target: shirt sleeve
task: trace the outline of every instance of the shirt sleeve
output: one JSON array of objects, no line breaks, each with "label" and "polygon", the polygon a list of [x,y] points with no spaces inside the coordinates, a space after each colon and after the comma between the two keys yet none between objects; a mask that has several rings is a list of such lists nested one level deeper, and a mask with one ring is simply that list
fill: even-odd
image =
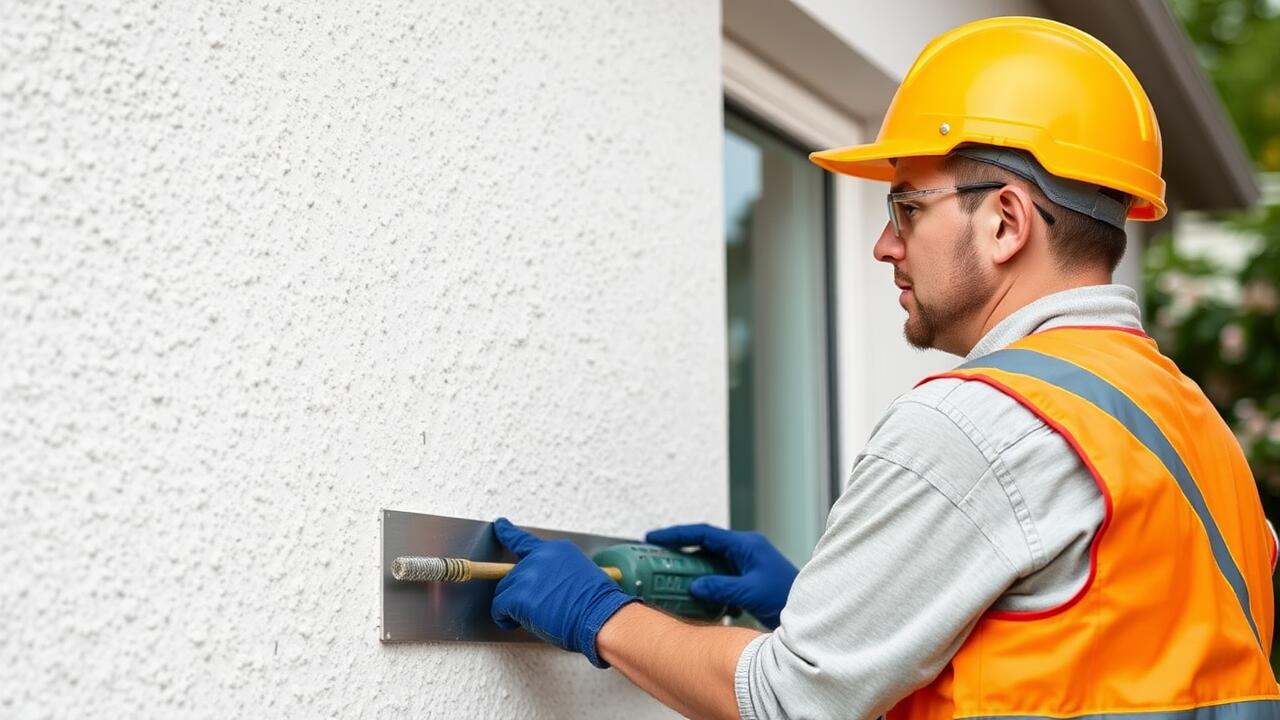
[{"label": "shirt sleeve", "polygon": [[968,636],[981,614],[1019,577],[1019,564],[1001,550],[985,520],[966,510],[965,496],[990,478],[992,465],[963,429],[939,409],[920,404],[898,402],[884,418],[853,469],[848,485],[831,511],[824,534],[793,585],[778,629],[753,641],[740,656],[734,681],[740,714],[749,720],[813,717],[874,718],[886,712],[894,703],[935,678]]}]

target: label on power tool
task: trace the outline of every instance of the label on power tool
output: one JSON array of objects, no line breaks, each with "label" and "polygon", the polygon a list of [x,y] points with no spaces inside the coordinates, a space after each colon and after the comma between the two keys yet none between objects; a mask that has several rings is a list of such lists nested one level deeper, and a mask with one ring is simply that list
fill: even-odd
[{"label": "label on power tool", "polygon": [[654,591],[658,593],[687,593],[693,578],[677,575],[659,574],[655,574],[653,578]]}]

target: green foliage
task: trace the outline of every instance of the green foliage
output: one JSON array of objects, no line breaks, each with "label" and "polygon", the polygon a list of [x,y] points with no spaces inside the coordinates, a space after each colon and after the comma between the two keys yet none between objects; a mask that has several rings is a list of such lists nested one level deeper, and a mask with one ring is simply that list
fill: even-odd
[{"label": "green foliage", "polygon": [[1152,244],[1145,256],[1146,306],[1155,318],[1149,329],[1164,352],[1175,360],[1184,373],[1196,380],[1235,432],[1259,482],[1270,517],[1280,517],[1280,314],[1276,313],[1280,299],[1275,280],[1280,277],[1280,242],[1268,243],[1240,270],[1232,273],[1205,260],[1180,254],[1167,236]]},{"label": "green foliage", "polygon": [[1263,171],[1280,171],[1280,84],[1275,73],[1280,66],[1280,2],[1273,0],[1176,0],[1173,4],[1197,48],[1201,61],[1213,80],[1225,105],[1250,153]]},{"label": "green foliage", "polygon": [[[1280,206],[1273,205],[1258,212],[1222,217],[1223,222],[1260,240],[1253,254],[1240,269],[1229,270],[1179,252],[1168,236],[1150,245],[1144,259],[1146,307],[1155,320],[1150,329],[1164,352],[1175,360],[1184,373],[1196,380],[1234,431],[1257,479],[1265,512],[1274,521],[1280,518],[1280,312]],[[1175,0],[1174,4],[1258,170],[1280,172],[1280,24],[1280,0]],[[1280,647],[1273,645],[1272,666],[1280,671]]]}]

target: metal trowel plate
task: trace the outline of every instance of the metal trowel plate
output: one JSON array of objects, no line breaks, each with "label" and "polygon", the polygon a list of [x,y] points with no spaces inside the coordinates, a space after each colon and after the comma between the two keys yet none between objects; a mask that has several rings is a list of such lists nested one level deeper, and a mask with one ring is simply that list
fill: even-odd
[{"label": "metal trowel plate", "polygon": [[[433,556],[497,562],[516,562],[516,558],[504,549],[493,534],[492,522],[384,509],[380,514],[381,538],[381,596],[382,620],[378,635],[383,643],[424,641],[530,642],[538,639],[522,630],[505,631],[496,626],[490,616],[490,606],[497,581],[474,581],[463,583],[422,583],[398,581],[391,575],[391,562],[398,556]],[[543,539],[570,539],[589,555],[611,545],[634,541],[620,538],[526,527],[521,526]]]}]

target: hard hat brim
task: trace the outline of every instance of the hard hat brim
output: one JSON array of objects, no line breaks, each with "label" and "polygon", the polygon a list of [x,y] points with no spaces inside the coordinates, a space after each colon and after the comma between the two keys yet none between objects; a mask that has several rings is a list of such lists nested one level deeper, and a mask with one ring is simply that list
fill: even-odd
[{"label": "hard hat brim", "polygon": [[810,162],[832,172],[867,179],[887,182],[892,180],[894,169],[890,159],[921,156],[944,156],[953,149],[955,142],[947,142],[925,145],[918,142],[897,142],[889,141],[838,148],[814,152],[809,155]]},{"label": "hard hat brim", "polygon": [[[1071,166],[1071,151],[1054,152],[1057,148],[1046,143],[1010,142],[993,143],[991,136],[975,137],[960,130],[929,143],[916,140],[890,140],[814,152],[809,155],[810,162],[832,172],[871,180],[892,182],[894,167],[890,161],[898,158],[947,155],[958,145],[967,141],[1028,150],[1054,175],[1113,188],[1134,196],[1127,215],[1128,219],[1143,221],[1158,220],[1166,214],[1166,206],[1163,200],[1164,182],[1158,176],[1152,175],[1129,182],[1120,182],[1116,179],[1120,173],[1115,171],[1105,175]],[[1158,185],[1158,193],[1145,189],[1148,184]],[[1082,149],[1074,148],[1075,155],[1083,153]]]}]

